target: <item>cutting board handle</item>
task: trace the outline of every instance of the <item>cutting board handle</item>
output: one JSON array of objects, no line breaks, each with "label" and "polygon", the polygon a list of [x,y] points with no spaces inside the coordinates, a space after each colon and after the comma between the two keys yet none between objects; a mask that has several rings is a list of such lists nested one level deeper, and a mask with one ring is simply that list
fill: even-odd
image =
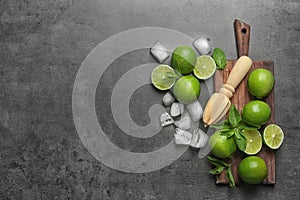
[{"label": "cutting board handle", "polygon": [[238,53],[238,57],[244,56],[242,55],[248,56],[249,49],[250,33],[250,25],[246,24],[246,23],[236,19],[234,22],[234,26],[236,38],[237,47]]}]

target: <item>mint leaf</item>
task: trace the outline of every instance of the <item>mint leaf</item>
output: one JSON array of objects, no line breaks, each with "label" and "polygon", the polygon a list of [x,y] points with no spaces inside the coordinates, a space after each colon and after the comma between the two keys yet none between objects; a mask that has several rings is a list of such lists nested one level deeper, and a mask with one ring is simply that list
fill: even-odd
[{"label": "mint leaf", "polygon": [[221,131],[221,133],[225,133],[229,132],[233,130],[233,128],[223,128]]},{"label": "mint leaf", "polygon": [[214,124],[210,125],[210,127],[218,129],[223,129],[224,125],[223,123],[221,124]]},{"label": "mint leaf", "polygon": [[235,137],[238,139],[240,139],[244,136],[241,136],[240,132],[241,131],[237,128],[234,129]]},{"label": "mint leaf", "polygon": [[224,69],[226,65],[226,57],[224,52],[219,48],[216,48],[213,50],[212,57],[216,63],[217,67],[217,69]]},{"label": "mint leaf", "polygon": [[217,167],[221,166],[230,167],[230,164],[227,163],[223,161],[213,157],[209,156],[207,156],[207,157],[211,164],[212,164]]},{"label": "mint leaf", "polygon": [[239,123],[241,121],[241,117],[240,114],[233,104],[232,104],[229,111],[229,121],[232,126],[236,127]]},{"label": "mint leaf", "polygon": [[230,129],[228,130],[222,130],[220,135],[223,135],[227,137],[228,138],[232,137],[235,133],[234,129]]},{"label": "mint leaf", "polygon": [[222,167],[223,165],[224,164],[214,161],[210,161],[211,164],[217,167]]},{"label": "mint leaf", "polygon": [[244,130],[238,129],[240,135],[246,139],[245,132],[244,134]]},{"label": "mint leaf", "polygon": [[221,174],[222,172],[225,168],[224,166],[221,166],[217,167],[208,171],[210,172],[208,173],[213,174]]},{"label": "mint leaf", "polygon": [[239,135],[241,137],[239,138],[238,139],[236,133],[234,138],[235,140],[235,142],[240,150],[243,151],[245,151],[247,143],[247,141],[244,137]]},{"label": "mint leaf", "polygon": [[231,167],[228,168],[226,173],[229,184],[230,187],[233,188],[235,187],[235,183],[233,175],[231,169]]},{"label": "mint leaf", "polygon": [[261,128],[261,126],[259,125],[251,125],[247,123],[247,122],[242,119],[240,123],[239,124],[239,128],[245,130],[256,130]]},{"label": "mint leaf", "polygon": [[224,120],[226,121],[223,121],[219,123],[211,125],[209,126],[217,129],[223,129],[221,130],[226,129],[232,128],[231,127],[231,125],[228,120]]}]

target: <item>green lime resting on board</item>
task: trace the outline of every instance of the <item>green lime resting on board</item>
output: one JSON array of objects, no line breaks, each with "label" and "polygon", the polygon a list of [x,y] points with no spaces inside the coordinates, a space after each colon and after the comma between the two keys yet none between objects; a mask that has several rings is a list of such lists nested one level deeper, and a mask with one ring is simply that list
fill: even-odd
[{"label": "green lime resting on board", "polygon": [[259,99],[264,97],[268,95],[272,90],[274,85],[274,77],[271,71],[270,71],[266,69],[260,68],[252,71],[249,76],[247,82],[247,86],[249,93]]},{"label": "green lime resting on board", "polygon": [[173,92],[177,100],[185,104],[189,104],[193,102],[198,99],[200,94],[201,88],[200,82],[193,76],[191,75],[187,75],[179,78],[175,83],[173,88]]},{"label": "green lime resting on board", "polygon": [[237,149],[237,147],[233,137],[228,138],[227,136],[223,135],[221,135],[221,131],[217,131],[209,137],[209,145],[211,149],[211,153],[217,157],[220,158],[226,158],[231,156]]},{"label": "green lime resting on board", "polygon": [[242,117],[245,121],[251,125],[262,125],[269,121],[269,120],[271,116],[271,110],[268,104],[262,101],[258,100],[254,100],[249,102],[243,107],[242,113]]},{"label": "green lime resting on board", "polygon": [[192,48],[188,46],[179,46],[173,51],[171,59],[172,67],[178,72],[182,74],[187,74],[193,71],[195,65],[197,60],[197,57],[196,53],[193,48]]},{"label": "green lime resting on board", "polygon": [[264,129],[263,136],[264,142],[269,148],[274,149],[278,149],[281,145],[284,139],[284,134],[282,130],[278,125],[274,124],[270,124]]},{"label": "green lime resting on board", "polygon": [[202,55],[197,58],[197,62],[193,71],[195,76],[199,79],[204,80],[209,78],[215,73],[216,69],[216,64],[214,60],[213,60],[211,56],[206,55]]},{"label": "green lime resting on board", "polygon": [[152,83],[157,89],[162,90],[166,90],[171,88],[174,84],[178,76],[175,72],[174,69],[167,65],[159,65],[152,71],[151,78]]},{"label": "green lime resting on board", "polygon": [[240,163],[238,167],[238,174],[244,182],[251,184],[258,184],[262,182],[266,177],[268,172],[267,166],[264,160],[261,158],[257,156],[250,156],[245,158],[240,162]]},{"label": "green lime resting on board", "polygon": [[244,130],[244,134],[246,138],[247,141],[246,148],[244,151],[246,154],[250,155],[254,155],[258,153],[261,149],[262,147],[262,138],[260,132],[257,130]]},{"label": "green lime resting on board", "polygon": [[213,50],[212,57],[216,63],[217,67],[217,69],[224,69],[226,65],[226,57],[224,52],[219,48],[216,48]]}]

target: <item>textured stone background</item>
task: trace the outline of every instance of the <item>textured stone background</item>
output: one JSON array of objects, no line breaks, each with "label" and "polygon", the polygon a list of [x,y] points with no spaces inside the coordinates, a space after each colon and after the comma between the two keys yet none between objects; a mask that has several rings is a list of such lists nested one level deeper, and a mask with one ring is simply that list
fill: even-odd
[{"label": "textured stone background", "polygon": [[[299,96],[300,58],[300,4],[298,0],[232,1],[205,1],[201,0],[177,1],[167,0],[163,1],[127,0],[112,1],[106,0],[0,0],[0,173],[0,199],[122,199],[187,199],[300,199],[299,184],[300,163],[299,150],[300,135],[299,131],[300,101]],[[202,34],[209,35],[214,45],[225,49],[228,59],[236,59],[236,52],[233,25],[234,18],[242,19],[252,26],[250,56],[256,60],[274,60],[275,66],[276,122],[283,128],[286,137],[283,145],[276,153],[276,186],[251,186],[243,184],[234,190],[224,186],[215,186],[213,177],[207,173],[210,167],[206,160],[197,158],[197,152],[190,149],[178,160],[169,166],[158,171],[144,174],[129,174],[113,170],[100,163],[83,146],[74,127],[71,105],[73,85],[77,71],[88,53],[100,42],[113,35],[122,31],[138,27],[151,26],[169,28],[182,32],[192,37]],[[153,60],[146,51],[137,51],[122,57],[119,63],[126,62],[140,63]],[[138,90],[132,100],[132,105],[155,100],[146,98],[142,93],[151,92],[152,88],[146,87],[144,91]],[[130,143],[118,136],[119,132],[113,132],[110,138],[119,146],[130,149]],[[137,123],[146,123],[147,119],[136,117]],[[106,112],[99,114],[100,120],[106,118]],[[153,93],[157,100],[162,95]],[[114,69],[111,76],[119,71]],[[115,64],[116,69],[123,67]],[[97,108],[102,106],[98,101]]]}]

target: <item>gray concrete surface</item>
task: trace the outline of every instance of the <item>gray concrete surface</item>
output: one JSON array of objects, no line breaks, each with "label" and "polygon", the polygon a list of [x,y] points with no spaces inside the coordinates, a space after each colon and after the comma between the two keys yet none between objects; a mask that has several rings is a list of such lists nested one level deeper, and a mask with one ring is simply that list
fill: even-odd
[{"label": "gray concrete surface", "polygon": [[[1,81],[0,94],[0,199],[111,199],[115,200],[128,199],[135,200],[166,199],[300,199],[299,184],[300,163],[299,150],[300,135],[299,131],[300,101],[299,97],[300,35],[300,2],[295,0],[233,1],[205,1],[201,0],[177,1],[153,1],[135,0],[131,1],[87,0],[0,0],[0,77]],[[275,64],[275,73],[276,123],[282,127],[285,133],[284,145],[276,152],[276,185],[272,186],[259,185],[253,186],[242,184],[234,190],[226,186],[215,186],[213,177],[208,174],[211,165],[204,159],[198,160],[196,150],[188,149],[181,158],[163,169],[148,173],[134,174],[117,171],[104,165],[93,157],[82,144],[75,129],[72,114],[72,88],[79,67],[89,52],[99,43],[109,37],[122,31],[134,28],[148,26],[169,28],[186,34],[193,38],[201,34],[209,35],[214,46],[218,46],[225,50],[228,58],[233,59],[237,57],[233,28],[233,21],[236,17],[252,25],[250,55],[255,60],[273,60]],[[104,106],[111,93],[111,83],[131,66],[154,61],[145,49],[131,52],[121,57],[111,65],[97,91],[96,108],[99,120],[104,126],[110,140],[122,148],[133,151],[146,152],[163,146],[171,137],[159,136],[149,141],[129,137],[118,129],[114,123],[110,111]],[[139,124],[147,124],[149,119],[143,114],[151,103],[159,101],[163,94],[153,90],[150,85],[136,91],[131,102],[133,119]],[[150,99],[146,94],[153,94]]]}]

